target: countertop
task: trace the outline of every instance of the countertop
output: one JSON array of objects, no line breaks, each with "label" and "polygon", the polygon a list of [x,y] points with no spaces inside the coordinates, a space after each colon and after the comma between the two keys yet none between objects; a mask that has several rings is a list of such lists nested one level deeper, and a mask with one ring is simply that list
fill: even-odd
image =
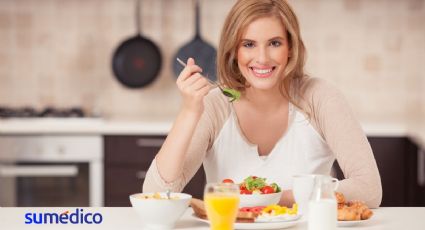
[{"label": "countertop", "polygon": [[[25,224],[25,213],[61,213],[67,210],[71,213],[75,212],[75,208],[0,208],[0,229],[59,229],[95,229],[110,230],[123,229],[129,230],[133,229],[137,230],[142,229],[141,219],[131,207],[128,208],[84,208],[83,213],[100,213],[104,219],[101,224],[59,224],[33,224],[29,225]],[[350,227],[351,230],[359,229],[370,230],[377,230],[408,229],[410,230],[423,229],[425,225],[425,207],[392,207],[384,208],[374,209],[374,216],[369,220],[358,225]],[[193,210],[188,208],[184,215],[176,224],[175,229],[198,230],[209,230],[208,224],[201,222],[192,216]],[[289,228],[296,230],[307,229],[307,222],[301,219],[296,226]],[[349,229],[340,227],[337,229]]]},{"label": "countertop", "polygon": [[148,121],[142,120],[112,120],[97,118],[16,118],[11,119],[0,119],[0,135],[9,134],[86,134],[117,135],[166,135],[171,128],[172,124],[172,120],[157,120],[153,119]]},{"label": "countertop", "polygon": [[[98,118],[14,118],[12,119],[0,119],[0,135],[10,135],[49,134],[73,134],[116,135],[166,135],[171,128],[174,120],[170,118],[164,119],[152,118],[144,120],[113,120]],[[367,136],[405,137],[409,137],[424,150],[425,148],[425,121],[421,122],[410,123],[400,122],[363,122],[361,125]]]},{"label": "countertop", "polygon": [[[172,127],[173,119],[169,118],[165,119],[151,118],[143,120],[116,120],[96,118],[16,118],[11,119],[0,119],[0,135],[17,135],[21,134],[25,135],[36,134],[65,134],[122,135],[166,135]],[[422,122],[404,122],[400,121],[386,122],[365,122],[361,123],[363,129],[368,136],[394,136],[409,137],[423,149],[425,149],[425,120]]]}]

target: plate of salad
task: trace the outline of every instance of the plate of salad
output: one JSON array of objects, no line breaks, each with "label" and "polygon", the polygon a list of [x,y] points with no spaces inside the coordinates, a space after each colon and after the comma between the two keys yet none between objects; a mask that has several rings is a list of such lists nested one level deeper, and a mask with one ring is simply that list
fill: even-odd
[{"label": "plate of salad", "polygon": [[[239,207],[249,207],[262,206],[266,206],[279,203],[282,194],[282,190],[277,183],[267,183],[265,178],[254,176],[248,176],[242,182],[238,184],[240,191],[240,202]],[[226,179],[221,182],[226,183],[235,183],[230,179]]]}]

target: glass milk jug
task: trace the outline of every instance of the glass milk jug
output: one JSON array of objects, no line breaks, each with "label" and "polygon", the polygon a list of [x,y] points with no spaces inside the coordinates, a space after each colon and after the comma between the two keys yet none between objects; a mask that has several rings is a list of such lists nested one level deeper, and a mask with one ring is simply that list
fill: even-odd
[{"label": "glass milk jug", "polygon": [[308,230],[335,230],[337,226],[337,204],[335,195],[335,191],[338,185],[338,180],[329,176],[321,175],[317,175],[314,180],[314,187],[310,199],[308,209],[309,214],[308,217]]}]

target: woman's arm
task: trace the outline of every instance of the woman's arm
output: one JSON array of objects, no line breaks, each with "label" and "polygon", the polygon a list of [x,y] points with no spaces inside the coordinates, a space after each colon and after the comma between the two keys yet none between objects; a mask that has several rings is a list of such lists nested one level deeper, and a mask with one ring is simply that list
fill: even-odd
[{"label": "woman's arm", "polygon": [[161,176],[166,182],[171,182],[175,180],[180,176],[183,169],[184,164],[184,160],[191,140],[200,117],[198,114],[182,110],[178,115],[164,143],[156,157],[156,163]]},{"label": "woman's arm", "polygon": [[182,171],[176,173],[175,178],[170,181],[163,178],[161,169],[163,166],[158,164],[158,154],[151,164],[144,181],[143,190],[145,192],[153,192],[164,191],[168,189],[177,192],[182,191],[184,187],[195,174],[200,167],[210,144],[212,133],[212,128],[210,116],[208,115],[208,111],[206,111],[201,117],[191,138],[186,151],[183,155],[181,159],[164,159],[165,163],[171,165],[169,166],[165,165],[165,167],[176,167],[175,165],[177,160],[183,165],[175,171],[180,170]]},{"label": "woman's arm", "polygon": [[147,185],[154,183],[153,179],[152,171],[157,171],[162,180],[166,183],[176,182],[176,180],[181,178],[187,157],[187,152],[196,128],[204,111],[204,98],[208,93],[210,91],[211,87],[207,80],[198,73],[202,71],[198,66],[195,65],[194,61],[191,57],[187,62],[187,66],[183,70],[179,76],[176,83],[181,93],[183,99],[183,103],[180,111],[166,139],[154,161],[154,168],[150,167],[145,183],[145,189],[150,187]]},{"label": "woman's arm", "polygon": [[343,172],[346,179],[340,181],[338,191],[343,193],[348,200],[362,200],[371,208],[379,207],[382,197],[382,190],[380,177],[376,162],[371,148],[367,139],[360,125],[342,94],[335,88],[322,80],[312,79],[309,87],[312,88],[311,93],[308,97],[311,101],[312,107],[312,119],[314,124],[334,154]]},{"label": "woman's arm", "polygon": [[[143,191],[148,192],[153,192],[164,191],[167,189],[178,192],[182,191],[184,187],[196,173],[199,168],[200,168],[209,148],[211,148],[221,128],[227,119],[230,113],[229,104],[226,98],[221,93],[220,89],[214,89],[205,98],[204,102],[205,108],[203,113],[196,126],[184,155],[184,159],[178,159],[183,162],[183,166],[179,175],[176,175],[176,179],[170,181],[164,180],[157,164],[157,158],[154,159],[147,173],[143,187]],[[172,160],[168,161],[164,159],[168,164],[173,164]]]}]

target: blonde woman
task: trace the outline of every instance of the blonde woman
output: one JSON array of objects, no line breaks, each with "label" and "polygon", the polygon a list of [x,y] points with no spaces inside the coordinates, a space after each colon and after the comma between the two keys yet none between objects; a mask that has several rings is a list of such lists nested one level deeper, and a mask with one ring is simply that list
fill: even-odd
[{"label": "blonde woman", "polygon": [[218,75],[220,82],[228,87],[239,90],[242,94],[240,99],[231,103],[218,89],[214,89],[201,74],[202,70],[193,59],[187,60],[187,66],[176,80],[183,99],[181,109],[167,138],[148,171],[144,184],[144,191],[163,191],[167,189],[180,192],[203,163],[208,183],[230,178],[238,182],[251,175],[267,178],[268,182],[277,182],[284,190],[280,204],[291,205],[294,201],[291,189],[292,185],[292,176],[296,174],[330,174],[333,161],[337,160],[346,178],[340,182],[339,191],[345,194],[347,199],[364,200],[369,207],[379,207],[382,196],[382,191],[380,177],[372,151],[365,135],[340,92],[323,80],[308,77],[304,72],[305,48],[300,33],[297,17],[285,0],[238,0],[226,18],[220,40],[217,61]]}]

